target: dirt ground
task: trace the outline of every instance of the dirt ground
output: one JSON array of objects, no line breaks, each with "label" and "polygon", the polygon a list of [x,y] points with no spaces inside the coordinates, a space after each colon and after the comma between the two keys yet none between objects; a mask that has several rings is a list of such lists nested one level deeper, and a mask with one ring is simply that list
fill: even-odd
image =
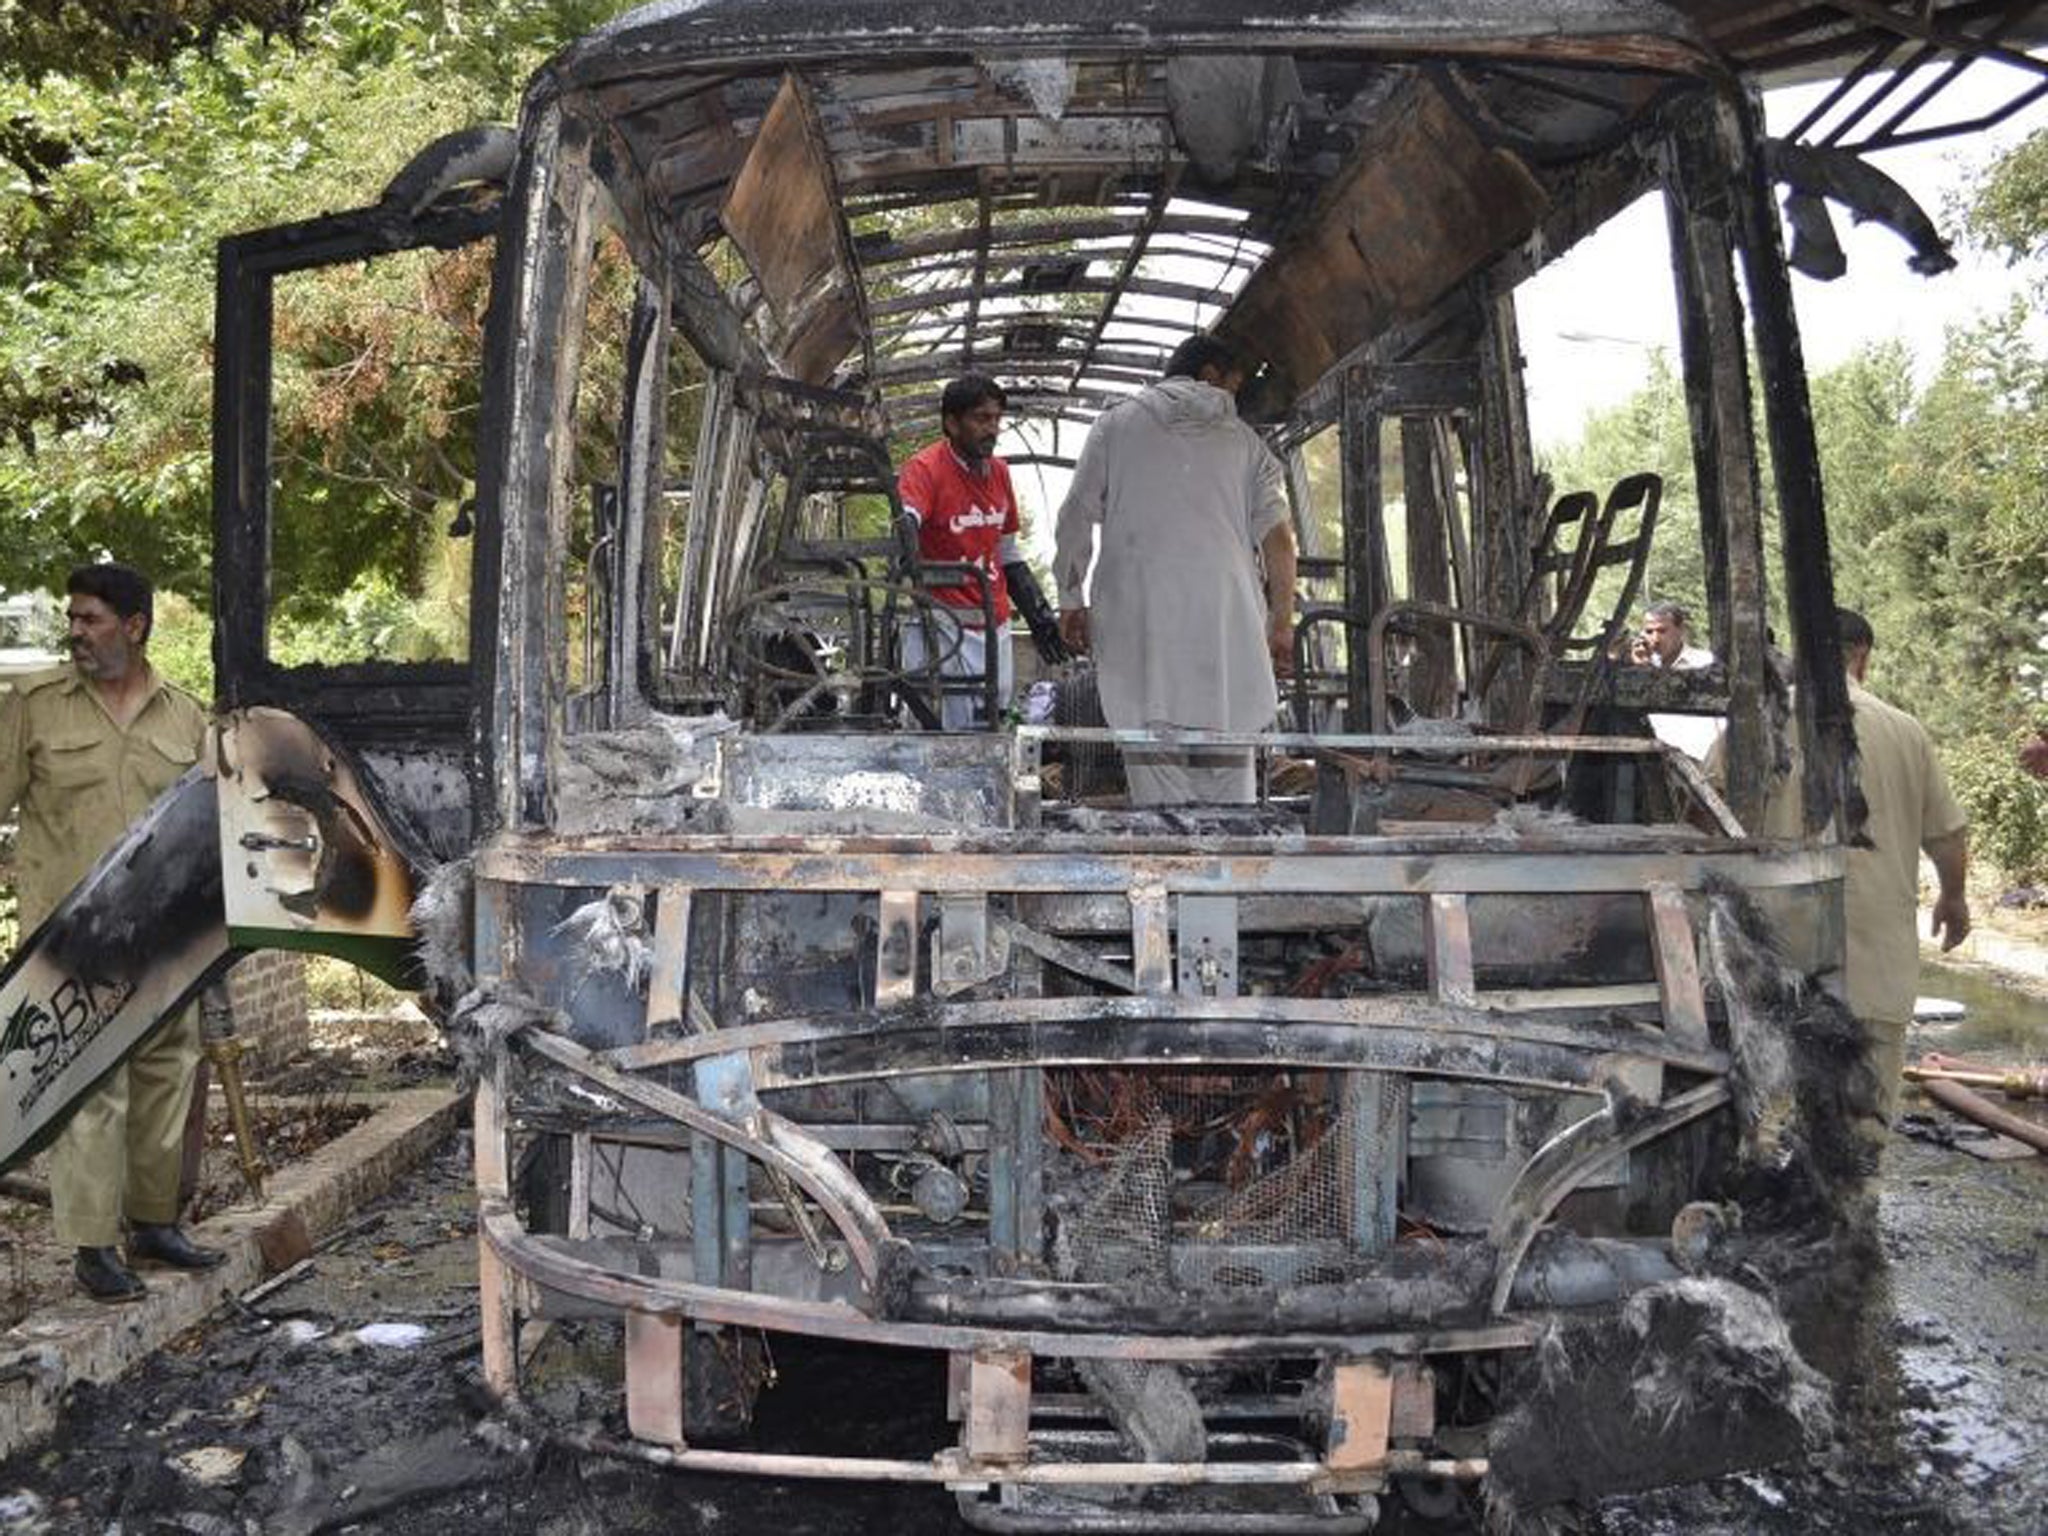
[{"label": "dirt ground", "polygon": [[[625,1532],[949,1532],[963,1529],[946,1494],[921,1489],[775,1483],[676,1476],[537,1446],[487,1412],[477,1365],[473,1210],[467,1148],[458,1136],[403,1186],[365,1211],[302,1277],[249,1307],[224,1311],[117,1385],[76,1395],[51,1446],[0,1465],[0,1532],[185,1532],[213,1536],[351,1529],[411,1536]],[[1806,1342],[1841,1383],[1839,1432],[1827,1452],[1804,1462],[1577,1510],[1557,1527],[1606,1536],[1844,1536],[1882,1530],[1916,1536],[2031,1536],[2048,1501],[2048,1310],[2036,1305],[2048,1267],[2048,1166],[2041,1161],[1982,1162],[1943,1142],[1934,1119],[1888,1146],[1880,1210],[1882,1259],[1844,1283]],[[944,1442],[941,1365],[916,1355],[780,1343],[758,1430],[765,1446],[917,1456]],[[591,1323],[560,1328],[543,1348],[537,1398],[569,1419],[603,1413],[616,1375],[616,1329]],[[1916,1046],[2015,1059],[2048,1043],[2048,1003],[1993,990],[1969,1027],[1916,1037]],[[1381,1528],[1392,1533],[1476,1531],[1479,1515],[1471,1510],[1431,1523],[1393,1511]],[[1982,980],[1945,974],[1929,991],[1967,992]]]},{"label": "dirt ground", "polygon": [[[436,1029],[417,1013],[357,1015],[323,1013],[311,1020],[306,1047],[274,1073],[248,1082],[248,1101],[266,1168],[290,1167],[368,1118],[375,1106],[363,1095],[451,1078],[454,1063]],[[0,1327],[11,1326],[34,1308],[71,1293],[70,1252],[55,1241],[47,1205],[0,1194]],[[232,1121],[217,1083],[209,1100],[206,1135],[196,1191],[186,1210],[187,1219],[199,1221],[250,1199],[239,1161]],[[48,1158],[44,1153],[18,1172],[47,1189]]]}]

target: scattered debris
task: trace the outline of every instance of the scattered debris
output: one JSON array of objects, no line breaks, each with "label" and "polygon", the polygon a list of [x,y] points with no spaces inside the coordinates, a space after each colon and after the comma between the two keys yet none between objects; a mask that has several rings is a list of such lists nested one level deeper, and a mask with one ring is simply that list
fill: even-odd
[{"label": "scattered debris", "polygon": [[1489,1438],[1490,1494],[1495,1520],[1508,1529],[1519,1515],[1557,1503],[1709,1476],[1725,1470],[1767,1465],[1796,1456],[1829,1434],[1833,1417],[1827,1381],[1802,1360],[1776,1307],[1759,1293],[1727,1280],[1689,1277],[1638,1292],[1619,1310],[1553,1323],[1525,1364],[1509,1410],[1496,1419]]},{"label": "scattered debris", "polygon": [[212,1445],[196,1448],[173,1457],[171,1462],[183,1475],[202,1486],[212,1488],[231,1486],[239,1480],[250,1451],[221,1445]]},{"label": "scattered debris", "polygon": [[1913,1022],[1920,1024],[1945,1024],[1959,1021],[1968,1015],[1964,1004],[1955,1000],[1931,997],[1916,997],[1913,1008]]},{"label": "scattered debris", "polygon": [[1747,894],[1724,883],[1709,887],[1704,959],[1726,1007],[1731,1088],[1742,1138],[1737,1193],[1754,1227],[1772,1230],[1827,1229],[1838,1217],[1862,1205],[1879,1146],[1878,1087],[1863,1050],[1863,1028],[1843,1004],[1783,961],[1761,913]]},{"label": "scattered debris", "polygon": [[240,1299],[245,1305],[252,1305],[313,1272],[314,1262],[310,1256],[300,1260],[278,1274],[243,1293]]},{"label": "scattered debris", "polygon": [[1922,1078],[1921,1086],[1928,1096],[1953,1113],[2037,1151],[2048,1151],[2048,1126],[2003,1109],[1962,1083],[1944,1078]]},{"label": "scattered debris", "polygon": [[410,1350],[426,1342],[430,1335],[430,1330],[421,1324],[402,1322],[380,1322],[364,1325],[354,1330],[352,1337],[361,1344],[376,1348]]}]

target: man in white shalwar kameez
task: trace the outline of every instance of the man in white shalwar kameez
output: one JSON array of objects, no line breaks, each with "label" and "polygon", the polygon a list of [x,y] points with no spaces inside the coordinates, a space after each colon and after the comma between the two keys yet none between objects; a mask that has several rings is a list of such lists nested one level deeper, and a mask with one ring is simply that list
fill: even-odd
[{"label": "man in white shalwar kameez", "polygon": [[[1092,427],[1058,516],[1054,565],[1064,638],[1075,651],[1094,650],[1104,717],[1118,730],[1260,732],[1272,726],[1279,706],[1274,674],[1291,668],[1296,550],[1281,464],[1235,409],[1244,370],[1229,347],[1213,338],[1196,336],[1175,349],[1163,380],[1105,413]],[[1251,749],[1132,749],[1124,752],[1132,804],[1250,803],[1256,792]]]}]

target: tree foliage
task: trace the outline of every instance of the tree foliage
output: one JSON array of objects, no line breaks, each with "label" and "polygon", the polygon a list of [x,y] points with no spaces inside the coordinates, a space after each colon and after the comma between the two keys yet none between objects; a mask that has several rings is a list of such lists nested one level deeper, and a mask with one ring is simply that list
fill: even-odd
[{"label": "tree foliage", "polygon": [[[511,0],[482,8],[450,0],[334,0],[323,6],[227,0],[158,10],[126,48],[87,46],[79,29],[118,33],[128,12],[102,6],[30,6],[0,68],[0,434],[0,589],[44,585],[70,562],[110,550],[151,569],[168,588],[208,602],[213,247],[224,234],[373,202],[392,174],[425,142],[464,125],[512,117],[521,84],[546,55],[622,6],[590,0]],[[358,581],[416,600],[468,487],[488,255],[474,250],[308,274],[279,284],[276,448],[281,508],[278,588],[293,619],[335,618]]]}]

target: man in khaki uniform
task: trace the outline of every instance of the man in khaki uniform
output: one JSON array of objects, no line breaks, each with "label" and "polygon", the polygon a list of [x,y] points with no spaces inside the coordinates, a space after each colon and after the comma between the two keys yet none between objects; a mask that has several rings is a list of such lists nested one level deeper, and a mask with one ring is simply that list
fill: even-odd
[{"label": "man in khaki uniform", "polygon": [[1870,810],[1866,827],[1871,847],[1846,850],[1845,894],[1847,1003],[1869,1033],[1868,1049],[1888,1120],[1898,1108],[1906,1029],[1911,1021],[1920,973],[1916,924],[1920,853],[1926,851],[1939,880],[1930,929],[1945,953],[1960,944],[1972,927],[1965,888],[1968,857],[1967,819],[1952,794],[1930,738],[1917,720],[1862,688],[1874,646],[1874,631],[1860,614],[1840,608],[1837,619],[1858,745],[1860,782]]},{"label": "man in khaki uniform", "polygon": [[[197,760],[205,735],[206,711],[193,697],[160,678],[144,654],[153,619],[153,590],[147,578],[125,566],[109,563],[80,567],[67,581],[71,665],[24,681],[0,696],[0,815],[19,805],[18,894],[21,932],[30,934],[154,800]],[[73,1111],[52,1148],[51,1180],[56,1236],[76,1249],[75,1274],[82,1289],[103,1302],[141,1298],[145,1285],[122,1259],[118,1246],[120,1221],[128,1219],[130,1255],[188,1269],[212,1268],[224,1255],[195,1245],[176,1225],[183,1133],[199,1052],[197,1018],[190,1009],[167,1023]]]},{"label": "man in khaki uniform", "polygon": [[[1919,977],[1919,950],[1916,929],[1920,853],[1925,850],[1936,870],[1939,893],[1932,912],[1932,931],[1945,953],[1960,944],[1972,926],[1966,898],[1967,824],[1925,730],[1917,720],[1864,689],[1875,637],[1867,620],[1853,610],[1837,609],[1837,624],[1859,752],[1859,779],[1869,810],[1865,830],[1871,846],[1846,850],[1844,890],[1846,1004],[1866,1029],[1865,1054],[1875,1076],[1885,1120],[1895,1115],[1902,1084],[1905,1034],[1912,1018]],[[1802,827],[1799,754],[1795,746],[1790,773],[1773,783],[1764,811],[1762,834],[1769,839],[1800,840]],[[1707,761],[1707,777],[1718,786],[1724,783],[1725,763],[1719,743]]]}]

